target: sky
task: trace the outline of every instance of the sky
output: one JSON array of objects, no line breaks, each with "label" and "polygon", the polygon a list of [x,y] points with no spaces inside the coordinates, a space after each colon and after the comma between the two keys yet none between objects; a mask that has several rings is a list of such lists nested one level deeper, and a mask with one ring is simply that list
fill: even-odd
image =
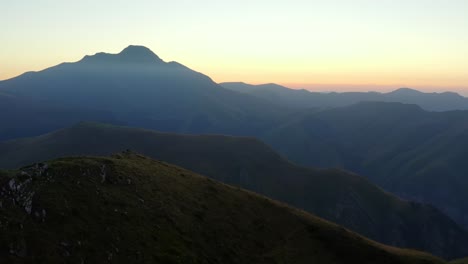
[{"label": "sky", "polygon": [[0,0],[0,80],[11,78],[27,71],[37,71],[64,62],[72,62],[98,52],[117,53],[130,44],[147,46],[166,61],[177,61],[193,69],[208,75],[217,82],[240,81],[256,84],[273,82],[296,88],[335,91],[366,91],[371,90],[386,91],[401,87],[410,87],[428,91],[455,91],[468,95],[468,1],[464,0],[239,0],[139,0]]}]

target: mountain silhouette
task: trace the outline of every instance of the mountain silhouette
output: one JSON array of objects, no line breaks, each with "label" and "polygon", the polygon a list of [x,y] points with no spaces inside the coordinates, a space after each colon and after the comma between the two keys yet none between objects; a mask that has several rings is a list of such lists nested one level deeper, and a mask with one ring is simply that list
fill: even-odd
[{"label": "mountain silhouette", "polygon": [[[286,113],[281,108],[263,100],[222,88],[205,75],[194,71],[176,62],[165,62],[147,48],[139,46],[130,46],[118,54],[98,53],[73,63],[63,63],[39,72],[30,72],[9,80],[0,82],[0,93],[19,98],[24,98],[59,108],[64,107],[87,111],[112,113],[112,123],[124,124],[161,130],[188,133],[221,133],[250,135],[272,124]],[[13,111],[8,114],[15,117],[16,113]],[[92,119],[82,119],[93,121],[103,121]],[[0,139],[10,138],[0,135]],[[38,135],[31,132],[28,136]]]},{"label": "mountain silhouette", "polygon": [[123,63],[146,64],[160,64],[164,63],[156,54],[146,47],[134,45],[130,45],[118,54],[111,54],[102,52],[91,56],[86,56],[79,62],[90,63]]}]

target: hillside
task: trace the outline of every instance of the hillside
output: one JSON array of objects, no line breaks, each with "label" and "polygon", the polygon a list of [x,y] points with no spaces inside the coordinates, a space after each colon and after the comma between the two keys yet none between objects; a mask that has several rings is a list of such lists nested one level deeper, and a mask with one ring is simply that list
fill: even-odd
[{"label": "hillside", "polygon": [[232,82],[230,83],[221,83],[220,85],[227,89],[251,95],[271,102],[276,104],[294,108],[328,108],[341,107],[350,105],[365,101],[396,102],[412,104],[416,104],[426,110],[431,111],[468,110],[468,98],[452,92],[432,93],[426,93],[407,88],[401,88],[391,92],[386,93],[374,92],[343,92],[339,93],[335,92],[312,92],[304,89],[298,90],[274,84],[268,84],[254,85],[238,82]]},{"label": "hillside", "polygon": [[468,167],[464,159],[468,153],[468,111],[428,112],[415,105],[395,103],[380,103],[366,102],[346,107],[320,111],[311,111],[308,115],[304,114],[265,134],[262,138],[281,153],[299,164],[322,167],[337,167],[356,172],[367,177],[383,188],[405,198],[432,204],[436,206],[464,226],[468,228],[468,179],[462,175],[468,175]]},{"label": "hillside", "polygon": [[139,152],[145,155],[177,165],[226,183],[242,187],[287,203],[349,228],[382,243],[409,248],[415,248],[448,258],[454,258],[468,255],[468,234],[447,217],[429,206],[401,200],[383,191],[363,178],[347,172],[338,170],[323,170],[302,168],[287,161],[258,140],[251,138],[234,137],[210,135],[200,136],[169,134],[145,130],[91,123],[82,123],[73,127],[38,137],[0,143],[0,167],[11,168],[59,157],[75,155],[107,155],[129,149]]},{"label": "hillside", "polygon": [[468,258],[463,258],[465,259],[463,259],[456,260],[448,263],[452,264],[468,264]]},{"label": "hillside", "polygon": [[180,168],[130,153],[117,155],[110,158],[65,158],[31,166],[15,171],[1,172],[0,181],[2,188],[0,214],[2,221],[0,227],[0,261],[11,263],[61,263],[70,261],[80,263],[124,263],[147,262],[174,263],[390,263],[442,263],[442,261],[423,253],[393,248],[370,241],[345,229],[298,210],[249,192],[222,184]]},{"label": "hillside", "polygon": [[[254,134],[270,126],[287,113],[282,108],[257,98],[225,89],[215,83],[207,76],[192,70],[177,62],[165,62],[149,49],[141,46],[129,46],[117,54],[99,53],[84,58],[76,62],[60,64],[38,72],[29,72],[14,78],[0,82],[0,93],[20,99],[26,98],[33,102],[55,107],[64,106],[82,111],[103,112],[111,114],[114,123],[181,133],[219,133],[245,135]],[[61,114],[60,109],[54,112],[46,112],[38,116],[32,111],[24,111],[20,108],[11,108],[7,116],[0,115],[0,123],[6,123],[8,116],[14,118],[19,115],[29,114],[36,123],[45,123],[48,119],[68,119],[67,113]],[[24,133],[7,135],[0,134],[0,140],[16,138],[21,136],[36,136],[35,127],[24,121],[22,131],[28,131],[28,135]],[[104,120],[91,116],[77,120],[98,121]],[[46,133],[58,128],[54,126],[50,126]],[[46,129],[48,124],[43,124]]]}]

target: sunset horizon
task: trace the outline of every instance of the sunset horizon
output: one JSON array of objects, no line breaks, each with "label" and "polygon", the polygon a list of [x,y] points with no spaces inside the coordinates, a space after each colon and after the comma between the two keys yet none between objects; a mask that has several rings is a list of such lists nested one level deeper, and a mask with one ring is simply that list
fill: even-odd
[{"label": "sunset horizon", "polygon": [[205,0],[194,3],[182,0],[161,4],[151,1],[142,1],[138,3],[101,1],[97,3],[49,0],[42,4],[36,3],[12,2],[4,5],[4,14],[0,19],[1,24],[8,25],[3,33],[4,41],[0,54],[0,80],[9,79],[29,71],[37,71],[65,62],[72,62],[98,52],[117,53],[129,44],[144,45],[166,60],[179,62],[211,77],[217,82],[239,81],[256,84],[265,83],[276,83],[297,89],[345,91],[364,91],[368,90],[385,91],[402,87],[409,87],[429,92],[454,91],[468,95],[468,37],[465,32],[468,22],[465,18],[468,2],[456,0],[448,1],[381,1],[361,0],[357,2],[331,1],[296,1],[292,4],[264,1],[227,3]]}]

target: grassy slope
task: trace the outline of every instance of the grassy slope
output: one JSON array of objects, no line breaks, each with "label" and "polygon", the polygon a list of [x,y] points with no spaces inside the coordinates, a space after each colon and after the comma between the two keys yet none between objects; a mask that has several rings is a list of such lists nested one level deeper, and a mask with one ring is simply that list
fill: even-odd
[{"label": "grassy slope", "polygon": [[227,183],[237,185],[288,203],[350,228],[362,234],[384,243],[405,247],[416,248],[449,258],[465,256],[468,237],[464,231],[442,214],[428,206],[403,201],[379,189],[363,178],[343,171],[335,170],[318,170],[301,168],[286,161],[262,143],[252,138],[241,138],[221,136],[189,136],[159,133],[145,130],[86,123],[72,128],[35,138],[7,142],[0,146],[0,167],[14,167],[57,157],[75,155],[108,155],[128,148],[158,159],[178,165]]},{"label": "grassy slope", "polygon": [[[0,215],[1,219],[0,254],[1,262],[13,263],[17,262],[56,263],[67,261],[74,263],[102,263],[108,261],[116,263],[156,262],[163,263],[386,263],[443,263],[427,254],[384,246],[366,239],[335,225],[298,210],[249,192],[222,184],[180,168],[133,154],[122,154],[111,158],[66,158],[47,162],[48,168],[44,171],[36,167],[23,168],[24,173],[13,171],[1,173],[0,182],[2,189]],[[27,213],[21,204],[28,200],[28,194],[32,194],[31,214]],[[13,178],[17,186],[22,183],[21,187],[10,187]],[[16,205],[11,202],[12,198],[16,198]]]},{"label": "grassy slope", "polygon": [[468,258],[464,258],[464,259],[455,260],[449,263],[452,264],[468,264]]}]

